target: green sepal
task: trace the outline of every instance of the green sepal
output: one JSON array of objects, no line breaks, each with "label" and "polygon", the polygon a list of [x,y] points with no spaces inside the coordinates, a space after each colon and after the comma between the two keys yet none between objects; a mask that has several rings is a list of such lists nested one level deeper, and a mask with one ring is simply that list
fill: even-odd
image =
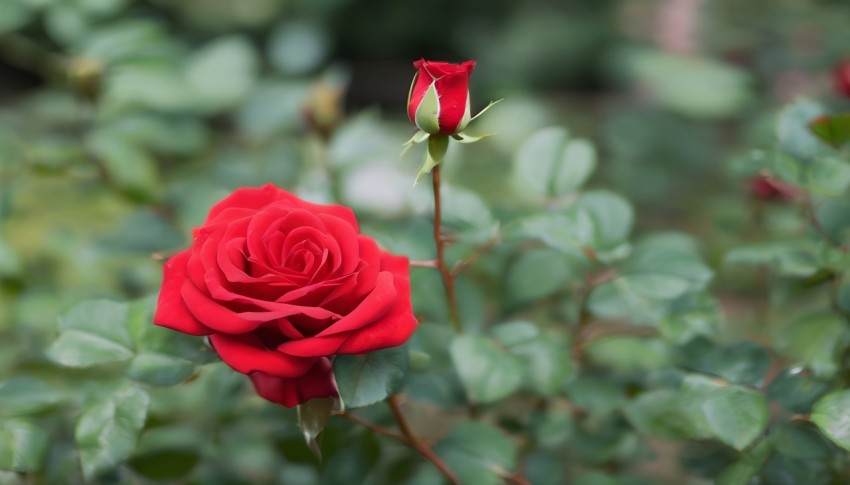
[{"label": "green sepal", "polygon": [[321,463],[322,458],[321,449],[317,440],[318,437],[324,429],[336,406],[334,398],[323,398],[321,399],[312,399],[298,406],[297,405],[298,423],[307,444],[309,448]]},{"label": "green sepal", "polygon": [[440,133],[439,119],[440,111],[439,97],[434,82],[429,87],[416,110],[414,119],[415,123],[420,130],[433,134]]},{"label": "green sepal", "polygon": [[453,138],[460,143],[466,144],[475,143],[489,137],[494,136],[493,133],[476,136],[469,135],[462,132],[452,135],[452,139]]},{"label": "green sepal", "polygon": [[408,141],[403,144],[403,148],[400,155],[400,158],[404,156],[407,152],[414,144],[418,144],[423,142],[427,140],[430,134],[420,130],[415,133]]},{"label": "green sepal", "polygon": [[473,121],[482,115],[492,107],[502,101],[503,101],[504,98],[499,99],[494,101],[491,101],[487,106],[474,116],[471,118],[470,122]]},{"label": "green sepal", "polygon": [[425,161],[419,171],[414,182],[414,187],[421,176],[429,172],[442,161],[446,153],[448,145],[448,136],[440,135],[429,136],[428,143],[428,149],[426,155]]}]

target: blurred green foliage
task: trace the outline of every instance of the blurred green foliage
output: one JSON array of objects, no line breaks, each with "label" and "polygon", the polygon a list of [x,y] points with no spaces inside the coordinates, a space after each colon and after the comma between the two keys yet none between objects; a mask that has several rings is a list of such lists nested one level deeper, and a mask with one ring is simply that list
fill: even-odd
[{"label": "blurred green foliage", "polygon": [[[271,182],[311,200],[353,206],[366,234],[413,260],[433,260],[431,195],[426,182],[410,188],[419,161],[397,155],[413,129],[404,119],[404,101],[415,58],[477,59],[471,100],[480,109],[489,98],[506,97],[473,128],[498,135],[474,146],[452,147],[445,162],[444,208],[451,262],[459,264],[458,290],[465,333],[454,337],[438,273],[429,267],[412,269],[414,307],[422,323],[407,347],[336,361],[340,391],[356,417],[393,428],[390,410],[376,403],[400,387],[414,429],[466,484],[516,482],[519,473],[533,484],[681,483],[702,478],[728,484],[848,482],[850,349],[849,170],[844,117],[825,118],[813,132],[809,122],[850,108],[830,90],[829,70],[850,52],[849,8],[843,1],[699,0],[393,2],[388,0],[2,0],[0,15],[0,483],[440,483],[439,471],[408,448],[343,418],[332,417],[321,437],[322,463],[309,452],[293,412],[256,398],[245,379],[218,361],[203,341],[150,325],[162,260],[185,246],[211,205],[237,187]],[[763,201],[748,190],[751,178],[767,174],[795,188],[791,198]]]}]

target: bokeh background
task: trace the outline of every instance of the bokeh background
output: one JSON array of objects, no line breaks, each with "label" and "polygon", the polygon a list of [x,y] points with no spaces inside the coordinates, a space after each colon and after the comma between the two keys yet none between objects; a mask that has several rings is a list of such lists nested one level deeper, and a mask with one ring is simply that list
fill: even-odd
[{"label": "bokeh background", "polygon": [[[731,247],[759,238],[766,228],[795,225],[797,207],[774,208],[766,217],[750,184],[756,170],[748,161],[752,150],[774,145],[777,115],[782,106],[808,97],[835,111],[850,107],[834,90],[831,70],[850,53],[850,7],[845,0],[489,0],[406,2],[383,0],[1,0],[0,17],[0,378],[18,374],[51,375],[42,351],[55,338],[57,317],[80,301],[93,298],[128,300],[157,292],[162,259],[187,244],[191,228],[200,224],[210,205],[237,187],[271,182],[313,200],[354,206],[368,233],[412,258],[429,259],[427,187],[410,188],[422,156],[416,150],[399,160],[400,145],[415,131],[405,117],[405,99],[416,59],[478,62],[470,87],[474,111],[493,99],[505,99],[472,127],[472,132],[497,134],[483,143],[451,150],[443,172],[450,184],[472,191],[497,214],[512,214],[526,197],[511,184],[515,151],[531,134],[555,125],[596,145],[598,166],[588,185],[618,191],[634,203],[637,233],[660,229],[688,232],[699,241],[710,265],[718,271],[713,290],[723,305],[729,335],[759,335],[754,324],[765,309],[759,276],[724,268],[722,257]],[[275,448],[245,441],[263,426],[259,420],[230,432],[219,465],[190,456],[195,478],[239,477],[246,482],[267,482],[280,473]],[[664,461],[641,474],[676,482],[681,466]],[[297,465],[283,483],[312,483],[319,475],[312,466]],[[336,478],[364,473],[359,467],[373,458],[354,458],[337,466]],[[150,455],[133,462],[136,472],[155,480],[159,466]],[[442,298],[433,284],[414,296],[420,309]],[[204,384],[222,390],[242,384],[223,371]],[[477,197],[460,217],[476,219]],[[294,446],[297,432],[275,442]],[[53,480],[67,471],[61,464],[53,466]],[[472,300],[473,314],[486,304]],[[191,414],[191,400],[179,412]]]}]

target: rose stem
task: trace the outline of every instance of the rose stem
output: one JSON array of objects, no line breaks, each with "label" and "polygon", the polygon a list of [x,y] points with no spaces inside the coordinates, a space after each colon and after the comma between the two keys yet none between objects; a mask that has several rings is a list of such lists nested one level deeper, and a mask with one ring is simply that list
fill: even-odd
[{"label": "rose stem", "polygon": [[445,242],[441,233],[441,202],[440,189],[441,185],[440,166],[436,165],[432,170],[433,189],[434,197],[434,237],[437,253],[437,265],[443,281],[447,296],[452,323],[456,333],[462,333],[461,321],[457,303],[454,278],[447,266],[445,260]]},{"label": "rose stem", "polygon": [[359,424],[378,434],[389,437],[406,445],[410,445],[409,439],[389,429],[366,420],[353,414],[346,413],[341,416],[354,423]]},{"label": "rose stem", "polygon": [[414,434],[401,410],[400,400],[398,395],[392,395],[386,400],[396,420],[401,433],[407,440],[410,446],[434,464],[452,485],[461,485],[461,483],[459,479],[442,461],[437,455]]}]

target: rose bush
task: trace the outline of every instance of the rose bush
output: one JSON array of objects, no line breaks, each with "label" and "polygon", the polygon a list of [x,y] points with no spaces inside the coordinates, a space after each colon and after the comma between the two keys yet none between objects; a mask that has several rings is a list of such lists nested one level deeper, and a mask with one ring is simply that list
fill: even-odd
[{"label": "rose bush", "polygon": [[408,99],[408,117],[421,130],[429,134],[451,135],[461,132],[472,119],[469,95],[469,78],[476,64],[474,60],[456,64],[420,59],[413,64],[418,71],[412,82]]},{"label": "rose bush", "polygon": [[343,206],[312,204],[270,184],[260,188],[240,188],[212,208],[204,225],[195,230],[192,246],[167,260],[154,323],[188,334],[209,336],[209,341],[222,360],[237,371],[250,377],[257,391],[264,398],[291,408],[313,398],[337,396],[330,360],[337,354],[360,354],[403,344],[418,325],[411,308],[408,259],[381,250],[372,238],[360,234],[353,211]]}]

